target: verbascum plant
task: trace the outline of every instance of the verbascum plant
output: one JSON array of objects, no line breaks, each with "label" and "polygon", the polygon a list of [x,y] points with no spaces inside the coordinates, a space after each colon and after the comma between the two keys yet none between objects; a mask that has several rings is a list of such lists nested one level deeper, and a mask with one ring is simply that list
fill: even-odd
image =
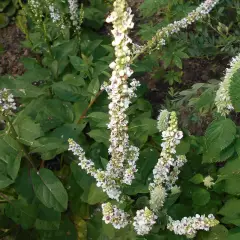
[{"label": "verbascum plant", "polygon": [[216,94],[215,103],[218,112],[223,116],[225,116],[229,114],[234,108],[232,104],[230,96],[229,91],[230,86],[233,75],[240,69],[240,54],[237,55],[237,56],[232,59],[229,65],[230,65],[230,67],[226,69],[226,73],[224,77],[224,79],[220,84],[219,88]]}]

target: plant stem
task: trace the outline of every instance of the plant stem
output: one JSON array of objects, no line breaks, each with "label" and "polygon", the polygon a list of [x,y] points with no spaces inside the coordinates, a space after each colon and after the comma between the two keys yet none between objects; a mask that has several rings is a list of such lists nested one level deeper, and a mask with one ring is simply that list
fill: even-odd
[{"label": "plant stem", "polygon": [[44,35],[45,43],[47,44],[48,50],[49,53],[52,58],[53,56],[52,51],[49,40],[47,34],[46,26],[43,20],[42,24],[42,28]]},{"label": "plant stem", "polygon": [[19,139],[18,135],[9,117],[7,115],[6,119],[9,124],[10,128],[14,138],[17,142],[19,146],[24,154],[26,158],[32,166],[32,167],[36,169],[36,168],[30,155],[29,155],[27,150],[26,149],[25,145],[24,145],[21,143],[20,143],[18,139]]},{"label": "plant stem", "polygon": [[100,90],[95,96],[94,99],[92,99],[88,106],[83,112],[78,121],[77,123],[78,125],[81,121],[86,115],[88,111],[95,102],[97,99],[101,94],[104,90]]}]

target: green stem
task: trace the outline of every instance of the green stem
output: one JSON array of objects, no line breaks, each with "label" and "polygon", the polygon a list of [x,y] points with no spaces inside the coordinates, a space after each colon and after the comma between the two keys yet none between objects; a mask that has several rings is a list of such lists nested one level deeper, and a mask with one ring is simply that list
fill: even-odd
[{"label": "green stem", "polygon": [[9,117],[7,115],[6,119],[9,124],[10,128],[11,131],[14,138],[17,142],[19,146],[24,154],[26,158],[32,166],[32,167],[36,169],[36,168],[31,157],[28,153],[27,149],[26,148],[24,144],[23,146],[23,144],[19,142],[19,138],[17,133]]},{"label": "green stem", "polygon": [[47,33],[46,26],[44,22],[42,22],[42,28],[44,35],[44,39],[46,44],[48,48],[48,51],[51,57],[53,57],[52,50],[50,44],[50,42],[48,38]]}]

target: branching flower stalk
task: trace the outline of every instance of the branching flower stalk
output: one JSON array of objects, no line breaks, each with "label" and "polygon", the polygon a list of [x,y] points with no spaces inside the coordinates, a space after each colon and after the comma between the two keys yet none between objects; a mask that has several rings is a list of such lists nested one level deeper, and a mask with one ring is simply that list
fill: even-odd
[{"label": "branching flower stalk", "polygon": [[[121,185],[126,184],[131,185],[134,175],[137,170],[136,166],[136,162],[139,156],[139,150],[137,147],[129,145],[128,126],[128,122],[126,112],[133,97],[135,96],[135,91],[139,84],[134,78],[128,86],[128,79],[133,73],[129,66],[130,62],[130,50],[128,46],[131,41],[127,34],[129,29],[133,28],[131,9],[127,7],[126,1],[120,0],[114,1],[114,10],[105,21],[114,23],[112,33],[114,37],[112,44],[114,46],[116,59],[110,64],[110,68],[113,69],[109,84],[106,88],[110,101],[109,107],[110,121],[107,127],[111,130],[110,137],[110,142],[109,153],[111,154],[111,158],[106,167],[106,171],[100,170],[96,170],[92,161],[90,160],[86,160],[85,155],[81,147],[72,140],[69,141],[69,150],[79,157],[79,165],[95,178],[98,186],[103,188],[110,198],[119,200],[121,193]],[[86,167],[86,161],[91,167],[88,171]]]},{"label": "branching flower stalk", "polygon": [[192,217],[185,217],[181,220],[180,221],[178,220],[175,221],[170,218],[167,227],[170,231],[172,231],[177,235],[184,235],[188,238],[194,238],[196,235],[198,230],[200,230],[209,231],[210,227],[213,227],[219,223],[212,214],[211,214],[206,217],[205,215],[201,215],[197,214],[196,216]]},{"label": "branching flower stalk", "polygon": [[160,49],[161,46],[165,45],[166,41],[166,39],[170,37],[173,34],[177,33],[186,28],[193,23],[204,18],[215,6],[219,1],[220,0],[205,0],[205,2],[204,2],[194,10],[188,14],[188,16],[180,20],[170,24],[157,31],[157,32],[153,38],[144,45],[139,48],[137,46],[137,50],[134,54],[133,52],[132,61],[134,61],[140,55],[146,52],[151,52],[157,49]]},{"label": "branching flower stalk", "polygon": [[227,115],[234,109],[230,98],[229,91],[230,86],[232,78],[236,72],[240,69],[240,54],[237,55],[237,56],[232,59],[230,63],[230,67],[226,69],[226,73],[224,77],[224,79],[220,84],[220,86],[216,94],[215,102],[217,109],[217,110],[222,116],[226,116]]}]

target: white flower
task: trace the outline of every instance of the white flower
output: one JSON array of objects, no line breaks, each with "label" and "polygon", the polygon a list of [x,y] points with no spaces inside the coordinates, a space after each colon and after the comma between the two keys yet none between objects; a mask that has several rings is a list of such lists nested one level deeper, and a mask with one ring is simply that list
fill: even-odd
[{"label": "white flower", "polygon": [[210,188],[215,184],[213,180],[215,180],[210,176],[206,176],[208,177],[205,177],[203,181],[204,185],[208,188]]},{"label": "white flower", "polygon": [[129,215],[122,210],[116,207],[118,206],[114,205],[113,205],[109,202],[102,204],[103,221],[107,224],[112,224],[114,228],[118,229],[123,228],[129,223],[128,221]]},{"label": "white flower", "polygon": [[16,110],[16,104],[14,100],[14,96],[10,93],[9,92],[5,87],[3,90],[0,90],[0,116],[1,114],[3,115],[7,115],[11,113],[13,111],[11,110]]},{"label": "white flower", "polygon": [[136,217],[135,215],[133,224],[134,228],[138,235],[143,235],[148,234],[151,230],[153,226],[156,222],[157,216],[150,210],[146,207],[145,208],[145,209],[138,210],[136,213]]},{"label": "white flower", "polygon": [[83,8],[80,9],[80,15],[79,13],[79,9],[78,0],[68,0],[70,16],[71,22],[72,20],[72,24],[75,28],[75,31],[79,31],[80,29],[81,24],[83,19],[84,11],[83,13]]},{"label": "white flower", "polygon": [[212,214],[209,214],[207,218],[205,215],[200,216],[198,213],[195,217],[185,217],[181,220],[180,221],[178,220],[175,221],[170,218],[167,227],[168,229],[178,235],[184,235],[188,238],[193,238],[195,237],[198,230],[200,230],[209,231],[210,227],[212,227],[218,224],[219,223]]},{"label": "white flower", "polygon": [[217,111],[222,115],[225,116],[230,113],[230,111],[234,109],[232,104],[231,101],[229,93],[229,89],[233,75],[237,72],[238,69],[240,69],[240,54],[231,60],[230,64],[230,68],[227,68],[226,71],[226,75],[225,73],[224,79],[220,84],[220,86],[216,94],[215,103],[217,107]]}]

